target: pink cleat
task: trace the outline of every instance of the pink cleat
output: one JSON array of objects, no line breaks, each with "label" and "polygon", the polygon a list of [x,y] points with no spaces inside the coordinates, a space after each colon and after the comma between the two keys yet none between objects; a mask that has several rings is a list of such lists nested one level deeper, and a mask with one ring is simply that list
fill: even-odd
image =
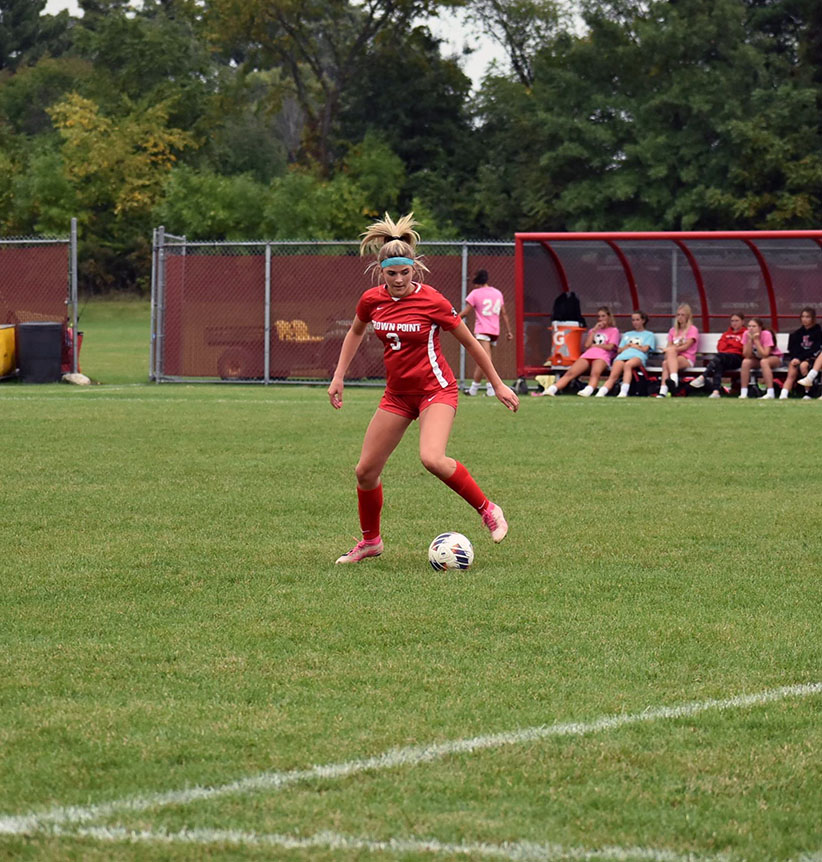
[{"label": "pink cleat", "polygon": [[484,525],[490,530],[492,539],[495,543],[499,543],[506,537],[508,530],[508,524],[504,517],[503,510],[496,504],[489,502],[489,504],[482,514],[482,520]]},{"label": "pink cleat", "polygon": [[383,541],[379,539],[375,542],[368,542],[362,540],[353,548],[336,560],[336,564],[355,563],[369,557],[376,557],[382,554],[384,547]]}]

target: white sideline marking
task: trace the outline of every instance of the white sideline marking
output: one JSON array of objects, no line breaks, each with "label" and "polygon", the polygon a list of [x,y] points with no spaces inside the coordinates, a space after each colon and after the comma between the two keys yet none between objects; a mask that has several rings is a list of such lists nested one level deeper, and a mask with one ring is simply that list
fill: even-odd
[{"label": "white sideline marking", "polygon": [[193,829],[177,832],[128,830],[118,827],[82,827],[75,830],[57,829],[53,834],[58,836],[88,838],[108,842],[208,845],[223,845],[260,848],[352,850],[389,853],[423,853],[506,860],[510,862],[558,862],[565,859],[574,862],[595,862],[599,860],[650,862],[719,862],[732,858],[724,854],[705,855],[692,853],[682,854],[664,849],[610,846],[594,849],[528,842],[506,842],[500,845],[484,843],[444,843],[435,839],[407,838],[393,838],[383,841],[324,831],[308,836],[281,834],[261,834],[236,830]]},{"label": "white sideline marking", "polygon": [[273,791],[315,779],[340,779],[363,772],[376,771],[431,762],[452,755],[490,749],[553,737],[578,736],[650,721],[687,717],[714,710],[737,709],[762,705],[792,697],[807,697],[822,693],[822,682],[781,687],[753,694],[695,702],[669,707],[650,708],[638,713],[604,716],[587,723],[568,723],[540,726],[483,736],[389,750],[373,757],[315,766],[308,769],[263,773],[213,787],[197,786],[185,789],[125,798],[86,807],[76,806],[56,807],[43,812],[0,817],[0,834],[18,835],[41,831],[57,825],[91,822],[115,814],[140,812],[169,805],[182,805],[232,794],[240,794],[264,790]]}]

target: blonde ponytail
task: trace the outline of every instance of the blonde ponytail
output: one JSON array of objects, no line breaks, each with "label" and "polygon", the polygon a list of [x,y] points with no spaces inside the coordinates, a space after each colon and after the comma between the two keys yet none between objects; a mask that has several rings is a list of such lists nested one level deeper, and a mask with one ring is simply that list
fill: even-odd
[{"label": "blonde ponytail", "polygon": [[400,217],[395,224],[389,214],[385,212],[384,219],[375,222],[361,234],[360,255],[374,253],[376,258],[367,269],[379,272],[381,261],[394,257],[408,258],[413,261],[414,267],[426,272],[429,271],[415,251],[420,238],[415,228],[418,224],[413,218],[413,213]]}]

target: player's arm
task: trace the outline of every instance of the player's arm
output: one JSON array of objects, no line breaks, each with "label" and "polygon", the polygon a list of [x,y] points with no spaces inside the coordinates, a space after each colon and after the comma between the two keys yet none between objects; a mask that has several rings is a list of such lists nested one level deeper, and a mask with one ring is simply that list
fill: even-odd
[{"label": "player's arm", "polygon": [[493,387],[497,398],[510,410],[517,411],[519,404],[519,400],[516,394],[503,382],[489,357],[463,321],[461,320],[457,327],[451,331],[455,338],[465,347],[467,352],[482,370],[484,375]]},{"label": "player's arm", "polygon": [[360,345],[366,332],[367,322],[360,319],[356,315],[343,341],[337,365],[328,392],[331,405],[336,409],[342,408],[342,394],[344,386],[344,376]]},{"label": "player's arm", "polygon": [[506,337],[508,340],[512,340],[514,336],[506,310],[504,305],[500,308],[500,313],[507,331]]},{"label": "player's arm", "polygon": [[472,306],[467,302],[461,311],[460,311],[458,315],[460,319],[464,319],[470,314],[472,310]]}]

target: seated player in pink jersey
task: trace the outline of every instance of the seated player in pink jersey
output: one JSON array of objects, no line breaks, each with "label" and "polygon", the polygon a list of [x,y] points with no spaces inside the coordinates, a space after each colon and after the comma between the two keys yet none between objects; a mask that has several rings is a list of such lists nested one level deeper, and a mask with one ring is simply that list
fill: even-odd
[{"label": "seated player in pink jersey", "polygon": [[693,323],[692,311],[690,305],[683,303],[677,309],[673,327],[669,331],[662,364],[662,381],[657,398],[665,398],[679,389],[680,385],[679,373],[694,364],[696,355],[699,336],[697,328]]},{"label": "seated player in pink jersey", "polygon": [[773,375],[773,371],[782,364],[782,353],[777,344],[776,338],[773,332],[765,327],[763,321],[759,318],[749,318],[747,325],[747,330],[743,335],[743,359],[740,371],[740,398],[747,399],[751,369],[760,367],[766,387],[766,393],[762,398],[771,400],[775,398]]},{"label": "seated player in pink jersey", "polygon": [[583,345],[584,351],[557,382],[541,392],[530,393],[534,396],[555,396],[582,374],[589,374],[589,384],[576,394],[587,398],[594,393],[604,372],[608,370],[616,354],[620,339],[620,334],[611,311],[606,305],[597,309],[597,323],[588,331]]},{"label": "seated player in pink jersey", "polygon": [[490,359],[448,300],[433,287],[413,280],[414,275],[429,271],[415,251],[419,239],[411,213],[394,223],[386,213],[384,220],[373,223],[363,234],[360,253],[375,252],[375,261],[368,267],[385,281],[366,291],[360,298],[353,322],[343,342],[336,370],[328,391],[331,406],[339,410],[343,403],[344,375],[364,337],[369,321],[383,345],[387,388],[366,431],[356,469],[358,508],[362,539],[352,549],[338,558],[337,563],[353,563],[382,554],[384,547],[380,531],[381,510],[383,505],[382,470],[410,424],[419,418],[419,453],[424,466],[477,510],[495,543],[503,540],[509,530],[502,509],[487,498],[466,468],[445,453],[458,404],[458,383],[440,348],[440,330],[452,333],[482,369],[500,401],[512,412],[519,408],[518,396],[503,382]]},{"label": "seated player in pink jersey", "polygon": [[[475,287],[466,297],[465,304],[459,315],[464,320],[473,308],[475,314],[474,335],[490,358],[492,347],[496,345],[500,332],[500,316],[506,326],[506,339],[513,340],[513,334],[504,304],[503,292],[488,284],[488,272],[480,268],[473,279]],[[483,377],[483,372],[479,365],[475,363],[472,384],[464,393],[470,396],[476,396]],[[486,395],[492,398],[495,393],[489,380],[486,386]]]}]

